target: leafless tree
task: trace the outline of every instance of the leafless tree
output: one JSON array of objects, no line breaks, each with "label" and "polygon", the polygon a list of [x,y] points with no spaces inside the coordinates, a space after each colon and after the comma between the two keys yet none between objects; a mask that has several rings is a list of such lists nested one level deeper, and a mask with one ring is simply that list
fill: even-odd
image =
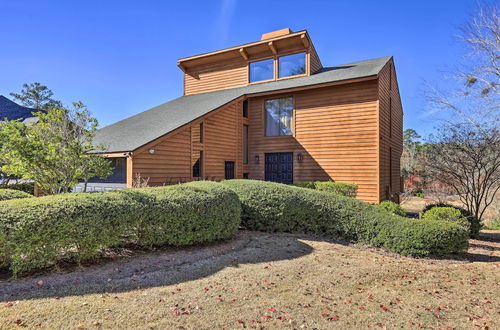
[{"label": "leafless tree", "polygon": [[448,123],[439,128],[439,133],[431,138],[431,142],[426,150],[426,168],[433,179],[452,188],[460,198],[468,211],[482,221],[485,210],[493,203],[496,194],[500,188],[500,132],[497,127],[492,126],[479,128],[475,125],[468,123],[460,123],[452,124]]}]

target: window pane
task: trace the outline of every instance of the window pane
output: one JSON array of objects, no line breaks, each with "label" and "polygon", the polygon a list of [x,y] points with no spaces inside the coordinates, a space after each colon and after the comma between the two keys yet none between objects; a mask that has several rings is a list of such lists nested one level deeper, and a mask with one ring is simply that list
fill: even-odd
[{"label": "window pane", "polygon": [[279,99],[274,100],[268,100],[265,102],[266,116],[266,136],[276,136],[280,135],[280,128],[279,105]]},{"label": "window pane", "polygon": [[286,77],[295,75],[304,74],[306,71],[305,60],[306,56],[305,52],[291,55],[279,57],[279,77]]},{"label": "window pane", "polygon": [[244,164],[248,164],[249,145],[248,142],[248,125],[243,125],[243,162]]},{"label": "window pane", "polygon": [[274,77],[274,59],[268,59],[263,61],[253,62],[249,63],[250,75],[250,82],[254,82],[273,79]]},{"label": "window pane", "polygon": [[284,98],[280,100],[280,135],[292,135],[292,128],[293,106],[293,102],[292,98]]},{"label": "window pane", "polygon": [[270,100],[265,101],[266,119],[266,136],[292,135],[293,106],[293,100],[290,96],[290,98],[286,98]]}]

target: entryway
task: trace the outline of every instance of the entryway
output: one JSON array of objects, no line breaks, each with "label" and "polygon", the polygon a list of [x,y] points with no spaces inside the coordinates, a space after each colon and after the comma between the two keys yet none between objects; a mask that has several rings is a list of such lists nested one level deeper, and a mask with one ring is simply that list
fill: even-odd
[{"label": "entryway", "polygon": [[293,184],[293,152],[284,152],[282,153],[265,153],[265,180],[275,182],[287,184]]}]

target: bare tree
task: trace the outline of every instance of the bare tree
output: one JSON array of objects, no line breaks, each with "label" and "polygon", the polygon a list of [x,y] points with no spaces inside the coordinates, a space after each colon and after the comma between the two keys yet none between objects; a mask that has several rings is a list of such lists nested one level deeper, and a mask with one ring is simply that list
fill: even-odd
[{"label": "bare tree", "polygon": [[500,132],[497,127],[492,126],[479,128],[475,125],[467,123],[448,124],[440,126],[439,133],[431,138],[431,142],[426,150],[426,166],[432,178],[454,190],[470,213],[481,221],[485,211],[493,202],[496,194],[500,188]]}]

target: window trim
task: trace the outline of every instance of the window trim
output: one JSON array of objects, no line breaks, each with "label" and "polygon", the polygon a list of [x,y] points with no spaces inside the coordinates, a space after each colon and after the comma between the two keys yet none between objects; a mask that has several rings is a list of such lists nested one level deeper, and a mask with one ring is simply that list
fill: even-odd
[{"label": "window trim", "polygon": [[[306,49],[298,51],[296,50],[280,53],[276,55],[267,56],[257,59],[247,61],[247,79],[248,85],[277,81],[296,78],[310,75],[310,51]],[[298,54],[303,52],[305,55],[305,63],[306,69],[304,74],[290,76],[284,77],[278,77],[279,71],[278,73],[279,68],[278,59],[280,57]],[[256,62],[263,61],[264,60],[273,59],[274,66],[274,73],[272,79],[264,80],[254,82],[250,82],[250,64]]]},{"label": "window trim", "polygon": [[[306,51],[299,51],[301,52],[296,52],[288,54],[282,54],[278,56],[276,56],[276,66],[277,64],[276,75],[277,81],[280,80],[305,76],[308,74],[308,52]],[[304,52],[305,62],[305,72],[301,74],[294,75],[283,77],[279,77],[279,58],[293,55],[300,54]]]},{"label": "window trim", "polygon": [[[268,82],[275,81],[276,73],[276,61],[275,57],[277,56],[270,56],[268,57],[261,58],[254,60],[250,61],[249,60],[247,65],[248,71],[248,84],[255,84]],[[253,82],[250,81],[250,76],[251,72],[250,67],[251,63],[254,63],[262,61],[268,60],[271,59],[273,60],[273,78],[264,80],[261,80]]]},{"label": "window trim", "polygon": [[[286,95],[272,97],[264,99],[262,102],[262,116],[263,116],[262,120],[264,124],[263,127],[263,134],[264,138],[282,138],[295,137],[295,123],[296,109],[295,96],[290,94],[284,94]],[[267,113],[265,105],[268,100],[282,99],[285,98],[292,98],[292,105],[293,107],[292,111],[292,115],[291,128],[292,134],[288,135],[280,135],[268,136],[266,135],[267,119]]]}]

